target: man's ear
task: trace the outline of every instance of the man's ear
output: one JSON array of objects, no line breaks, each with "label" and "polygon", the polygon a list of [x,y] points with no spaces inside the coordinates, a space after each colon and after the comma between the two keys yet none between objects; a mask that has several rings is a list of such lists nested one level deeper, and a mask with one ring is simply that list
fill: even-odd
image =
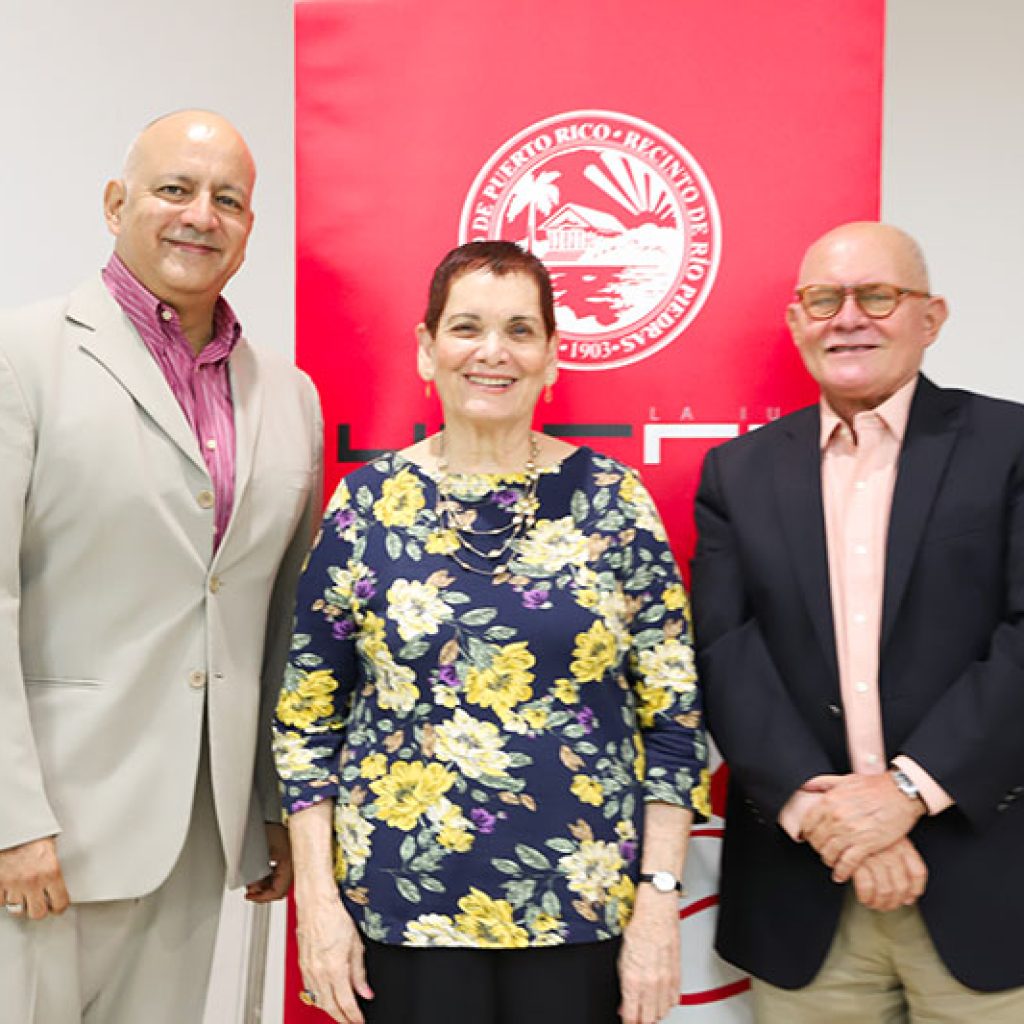
[{"label": "man's ear", "polygon": [[936,339],[949,314],[948,306],[945,299],[941,296],[933,296],[928,299],[925,314],[925,326],[926,334],[924,343],[926,347],[931,345]]},{"label": "man's ear", "polygon": [[126,188],[123,180],[111,180],[106,184],[103,195],[103,204],[104,218],[111,233],[115,236],[119,234],[121,225],[121,216],[126,196]]},{"label": "man's ear", "polygon": [[802,331],[797,303],[793,302],[786,306],[785,320],[793,341],[799,348],[802,338]]}]

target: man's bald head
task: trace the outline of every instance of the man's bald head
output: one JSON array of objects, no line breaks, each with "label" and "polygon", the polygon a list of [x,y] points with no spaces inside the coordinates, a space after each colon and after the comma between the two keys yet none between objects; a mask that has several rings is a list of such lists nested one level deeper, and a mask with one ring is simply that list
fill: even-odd
[{"label": "man's bald head", "polygon": [[831,259],[833,253],[851,250],[856,247],[871,246],[875,251],[887,253],[893,267],[899,271],[901,278],[898,282],[905,287],[926,291],[930,290],[928,269],[923,253],[916,240],[904,231],[892,225],[871,221],[856,221],[841,225],[827,232],[808,247],[800,267],[798,286],[813,282],[809,274],[817,273],[820,266]]}]

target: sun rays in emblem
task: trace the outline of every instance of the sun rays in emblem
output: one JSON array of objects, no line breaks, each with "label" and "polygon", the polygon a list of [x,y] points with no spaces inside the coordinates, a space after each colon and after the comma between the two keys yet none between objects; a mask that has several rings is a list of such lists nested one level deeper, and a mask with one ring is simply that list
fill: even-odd
[{"label": "sun rays in emblem", "polygon": [[615,202],[635,215],[650,213],[660,220],[675,220],[675,206],[668,188],[661,177],[640,161],[627,155],[605,151],[600,153],[599,160],[604,169],[597,163],[588,164],[583,173],[586,178]]}]

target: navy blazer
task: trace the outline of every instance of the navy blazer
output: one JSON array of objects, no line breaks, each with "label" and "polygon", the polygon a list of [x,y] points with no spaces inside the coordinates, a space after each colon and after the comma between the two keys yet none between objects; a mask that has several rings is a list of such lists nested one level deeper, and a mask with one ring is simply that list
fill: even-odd
[{"label": "navy blazer", "polygon": [[[955,799],[953,808],[917,823],[910,836],[929,867],[929,881],[919,907],[938,952],[951,973],[974,990],[991,991],[1024,985],[1024,593],[1024,406],[957,390],[940,389],[921,376],[916,390],[900,455],[887,541],[879,668],[879,688],[886,756],[909,755]],[[781,807],[814,774],[850,772],[836,659],[821,488],[820,417],[814,405],[715,449],[706,458],[696,501],[697,540],[692,585],[695,632],[709,728],[731,769],[717,945],[724,958],[774,985],[794,989],[810,982],[822,964],[837,924],[843,893],[810,845],[792,841],[776,822]]]}]

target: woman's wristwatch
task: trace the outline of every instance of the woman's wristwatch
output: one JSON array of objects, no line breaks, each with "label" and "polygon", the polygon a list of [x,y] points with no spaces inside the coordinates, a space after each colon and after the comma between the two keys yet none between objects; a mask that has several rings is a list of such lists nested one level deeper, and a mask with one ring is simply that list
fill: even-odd
[{"label": "woman's wristwatch", "polygon": [[681,895],[685,892],[682,881],[669,871],[657,871],[650,873],[640,873],[638,877],[639,882],[651,884],[658,892],[667,893],[676,892]]}]

